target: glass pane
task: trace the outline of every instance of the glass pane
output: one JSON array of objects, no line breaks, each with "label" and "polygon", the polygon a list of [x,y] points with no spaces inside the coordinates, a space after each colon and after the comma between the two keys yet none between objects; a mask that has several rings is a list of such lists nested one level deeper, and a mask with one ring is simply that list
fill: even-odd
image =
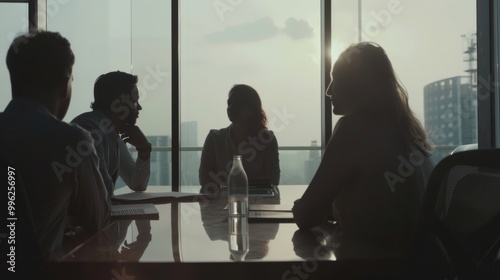
[{"label": "glass pane", "polygon": [[0,111],[3,111],[11,99],[11,86],[9,73],[5,61],[6,55],[11,43],[16,36],[20,34],[28,31],[28,4],[24,3],[0,3],[0,35],[2,39],[0,42],[0,55],[1,59],[0,68]]},{"label": "glass pane", "polygon": [[[230,124],[226,112],[228,93],[234,84],[246,84],[254,88],[259,94],[268,119],[268,128],[274,131],[280,147],[294,146],[309,147],[314,140],[321,147],[321,58],[321,20],[320,1],[291,0],[253,1],[180,1],[181,89],[181,147],[196,147],[200,150],[210,129],[218,129],[226,127]],[[198,176],[199,158],[181,158],[181,167],[184,168],[192,162],[194,166],[186,167],[191,173],[182,178],[181,184],[186,185],[193,183],[198,184]],[[286,161],[281,159],[282,174],[285,174]],[[303,166],[305,158],[297,165]],[[298,172],[303,170],[291,170],[288,172]],[[292,185],[300,182],[291,180]]]},{"label": "glass pane", "polygon": [[117,70],[131,73],[131,33],[130,2],[117,0],[104,1],[94,0],[82,2],[78,1],[71,1],[62,6],[55,0],[47,0],[47,6],[59,6],[59,12],[52,15],[47,14],[47,30],[58,32],[69,40],[75,56],[75,64],[73,68],[72,100],[64,121],[70,121],[79,114],[91,110],[89,106],[93,100],[93,88],[96,78],[100,75],[108,72]]},{"label": "glass pane", "polygon": [[[171,58],[170,2],[158,0],[134,1],[111,0],[105,1],[95,0],[82,2],[74,1],[61,5],[55,0],[49,0],[47,5],[59,5],[60,12],[48,16],[48,30],[59,32],[70,41],[76,57],[75,65],[73,71],[74,76],[72,101],[65,120],[70,121],[77,115],[90,110],[89,106],[93,99],[93,88],[95,79],[101,74],[117,70],[130,73],[138,76],[139,101],[142,107],[137,124],[153,145],[150,185],[171,185],[171,157],[170,153],[171,143]],[[117,187],[123,186],[124,182],[119,179],[116,184]],[[133,157],[136,158],[135,147],[130,147]],[[93,20],[88,20],[90,14]]]},{"label": "glass pane", "polygon": [[[476,1],[455,1],[451,0],[437,1],[393,1],[381,0],[359,1],[360,5],[354,1],[334,1],[332,5],[332,42],[332,59],[335,61],[342,50],[359,40],[376,42],[384,48],[392,62],[396,74],[408,91],[410,106],[430,135],[430,140],[436,147],[433,158],[437,162],[458,146],[477,143],[477,125],[476,30]],[[359,10],[361,13],[361,25],[357,23]],[[354,26],[346,29],[345,26]]]},{"label": "glass pane", "polygon": [[140,103],[143,108],[140,112],[140,117],[137,124],[142,130],[152,144],[154,150],[151,155],[151,171],[149,185],[170,186],[165,191],[171,190],[171,122],[171,5],[170,1],[156,0],[133,0],[131,12],[131,47],[132,73],[139,76],[138,86],[140,94]]},{"label": "glass pane", "polygon": [[138,124],[147,136],[154,136],[160,138],[168,138],[164,145],[171,146],[171,60],[171,5],[170,1],[157,0],[134,0],[132,2],[131,19],[132,17],[131,34],[131,47],[132,73],[139,76],[138,86],[140,93],[140,97],[139,101],[142,107],[141,116],[138,121]]},{"label": "glass pane", "polygon": [[[298,151],[293,149],[280,150],[280,164],[281,172],[280,185],[308,185],[314,176],[321,160],[321,152],[320,147],[313,143],[310,147],[304,147],[304,149],[308,148],[311,150],[302,150]],[[286,190],[285,186],[284,188],[280,188],[280,190]]]}]

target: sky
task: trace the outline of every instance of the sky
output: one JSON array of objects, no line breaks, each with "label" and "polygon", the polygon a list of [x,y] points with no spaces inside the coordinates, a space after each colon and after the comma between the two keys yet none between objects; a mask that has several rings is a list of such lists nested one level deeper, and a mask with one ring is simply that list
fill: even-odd
[{"label": "sky", "polygon": [[[197,121],[198,135],[192,136],[200,147],[209,130],[230,125],[225,112],[227,95],[232,85],[242,83],[252,86],[259,92],[269,121],[269,128],[275,131],[280,146],[309,146],[312,140],[320,140],[321,54],[321,34],[320,1],[260,0],[193,0],[180,2],[181,26],[180,34],[181,121]],[[140,102],[143,108],[138,124],[147,135],[169,135],[171,116],[170,2],[159,0],[107,0],[48,0],[47,27],[49,31],[57,31],[70,40],[76,59],[74,68],[73,99],[64,121],[69,121],[82,112],[88,111],[92,96],[93,83],[100,74],[118,70],[139,75]],[[358,25],[358,1],[346,0],[332,2],[332,60],[335,61],[341,51],[351,44],[357,42],[360,29],[363,40],[376,42],[385,49],[399,78],[409,91],[410,105],[419,119],[423,122],[423,87],[431,82],[450,77],[464,75],[463,51],[466,42],[462,36],[476,33],[476,1],[433,0],[361,0],[361,26]],[[0,53],[5,54],[14,34],[26,28],[27,7],[23,4],[0,4],[0,20],[8,24],[0,24]],[[10,101],[10,88],[6,66],[4,62],[0,66],[0,111]]]}]

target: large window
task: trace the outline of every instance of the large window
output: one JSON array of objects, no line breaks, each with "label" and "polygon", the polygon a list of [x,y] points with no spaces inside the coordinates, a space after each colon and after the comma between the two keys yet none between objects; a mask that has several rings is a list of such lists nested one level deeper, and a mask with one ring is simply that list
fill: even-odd
[{"label": "large window", "polygon": [[256,1],[180,1],[180,33],[181,65],[180,70],[181,128],[181,147],[199,147],[181,153],[181,184],[186,185],[198,185],[198,171],[201,147],[210,129],[220,129],[229,125],[226,109],[229,90],[234,84],[247,84],[256,89],[260,96],[268,119],[268,128],[274,131],[280,147],[280,165],[282,172],[281,185],[292,184],[307,184],[313,175],[306,168],[312,164],[316,168],[319,157],[310,158],[310,153],[299,149],[315,150],[319,156],[321,143],[321,112],[319,108],[321,93],[321,16],[320,1],[290,0]]},{"label": "large window", "polygon": [[[69,39],[76,56],[74,71],[73,98],[65,122],[79,114],[89,110],[94,82],[98,75],[115,70],[129,72],[139,76],[140,101],[143,108],[138,123],[153,144],[151,184],[170,186],[172,181],[172,165],[179,166],[180,185],[197,185],[201,148],[209,129],[227,127],[226,102],[229,89],[235,84],[244,83],[254,87],[259,93],[269,120],[268,127],[275,132],[280,148],[281,184],[307,184],[313,176],[321,157],[321,150],[326,144],[322,139],[322,118],[332,118],[333,124],[340,118],[327,112],[322,116],[321,104],[322,92],[322,52],[324,44],[322,37],[322,1],[296,0],[210,1],[179,1],[179,11],[171,11],[172,1],[152,0],[107,0],[70,1],[48,0],[44,12],[48,30],[57,31]],[[359,41],[371,41],[379,44],[387,51],[398,77],[408,90],[410,106],[429,133],[431,141],[436,147],[434,158],[438,161],[458,146],[480,142],[482,132],[478,127],[478,87],[484,84],[498,90],[491,78],[477,76],[478,28],[476,24],[476,1],[388,0],[331,0],[331,61],[335,61],[342,50]],[[0,34],[8,40],[0,40],[0,50],[4,55],[14,34],[27,30],[28,5],[23,3],[0,3],[0,20],[9,24],[0,24]],[[171,25],[172,13],[179,17],[179,69],[171,69]],[[10,90],[7,72],[3,63],[0,68],[0,107],[4,108],[10,99]],[[180,137],[180,162],[171,162],[172,137]],[[172,104],[172,76],[179,77],[179,104]],[[180,135],[172,135],[172,109],[178,110]],[[483,130],[494,132],[499,122],[494,122]],[[487,38],[487,44],[498,37]],[[495,110],[498,117],[498,103]]]},{"label": "large window", "polygon": [[455,1],[451,0],[435,1],[430,0],[414,1],[381,0],[339,1],[333,0],[332,5],[332,56],[334,61],[341,51],[351,44],[360,41],[369,41],[377,43],[385,49],[392,62],[395,72],[408,91],[410,106],[429,134],[431,142],[435,145],[434,158],[437,162],[460,145],[478,143],[477,116],[477,78],[476,1]]},{"label": "large window", "polygon": [[[171,140],[171,66],[170,1],[155,0],[127,1],[118,0],[66,1],[48,0],[47,7],[57,6],[57,12],[47,14],[47,30],[59,32],[70,41],[76,57],[74,69],[73,96],[65,121],[70,121],[77,115],[90,110],[90,104],[93,100],[93,83],[99,75],[116,70],[130,73],[138,76],[139,102],[143,108],[137,123],[152,144],[154,150],[151,157],[151,166],[150,185],[171,186],[171,158],[170,154]],[[117,187],[124,186],[121,180],[117,182]]]},{"label": "large window", "polygon": [[12,41],[17,35],[27,32],[28,28],[28,3],[0,3],[0,35],[2,39],[0,39],[0,109],[2,112],[11,99],[11,94],[10,79],[5,60],[7,52]]}]

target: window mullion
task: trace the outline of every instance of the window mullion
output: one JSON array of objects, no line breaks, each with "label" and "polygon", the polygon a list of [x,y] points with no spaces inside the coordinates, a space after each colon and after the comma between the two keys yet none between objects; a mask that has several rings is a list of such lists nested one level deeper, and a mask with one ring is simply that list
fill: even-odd
[{"label": "window mullion", "polygon": [[180,80],[179,55],[179,14],[179,0],[172,0],[172,6],[171,10],[172,16],[171,33],[172,39],[171,55],[172,63],[171,67],[172,75],[172,109],[171,107],[172,115],[172,156],[171,160],[172,166],[172,192],[179,191],[180,185],[180,132],[180,119],[179,110],[180,106],[179,89]]}]

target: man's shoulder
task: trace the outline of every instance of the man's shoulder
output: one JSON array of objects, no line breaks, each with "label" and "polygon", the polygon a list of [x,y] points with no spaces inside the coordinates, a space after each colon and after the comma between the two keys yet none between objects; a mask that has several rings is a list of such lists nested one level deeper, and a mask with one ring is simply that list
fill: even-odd
[{"label": "man's shoulder", "polygon": [[17,115],[15,118],[20,121],[16,125],[12,125],[10,117],[14,117],[7,114],[0,114],[0,131],[2,131],[0,139],[0,144],[11,147],[11,151],[4,151],[4,155],[8,157],[16,157],[22,162],[29,162],[35,150],[43,160],[58,161],[64,160],[69,148],[75,151],[78,147],[83,148],[93,146],[93,140],[89,132],[74,124],[70,124],[57,119],[54,117],[41,114],[30,115],[29,118],[21,119]]},{"label": "man's shoulder", "polygon": [[77,143],[83,140],[89,141],[93,141],[92,138],[87,130],[81,127],[77,124],[71,123],[67,123],[62,121],[58,121],[54,126],[54,130],[59,132],[57,136],[61,137],[64,142],[68,142],[68,144],[75,143]]},{"label": "man's shoulder", "polygon": [[94,123],[98,123],[100,119],[98,114],[94,111],[90,111],[81,114],[77,116],[72,120],[71,119],[71,123],[79,124]]},{"label": "man's shoulder", "polygon": [[85,129],[89,131],[96,129],[101,131],[105,133],[108,133],[115,130],[112,121],[102,113],[97,111],[91,111],[80,114],[71,121],[72,124],[76,124]]},{"label": "man's shoulder", "polygon": [[16,130],[23,130],[29,134],[31,129],[34,133],[43,134],[46,138],[50,135],[57,135],[58,138],[63,139],[69,139],[73,138],[77,139],[81,139],[89,137],[89,133],[81,127],[75,124],[65,122],[49,115],[36,112],[32,114],[22,116],[22,115],[15,113],[0,112],[0,127],[4,126],[13,128],[13,123],[24,126]]}]

